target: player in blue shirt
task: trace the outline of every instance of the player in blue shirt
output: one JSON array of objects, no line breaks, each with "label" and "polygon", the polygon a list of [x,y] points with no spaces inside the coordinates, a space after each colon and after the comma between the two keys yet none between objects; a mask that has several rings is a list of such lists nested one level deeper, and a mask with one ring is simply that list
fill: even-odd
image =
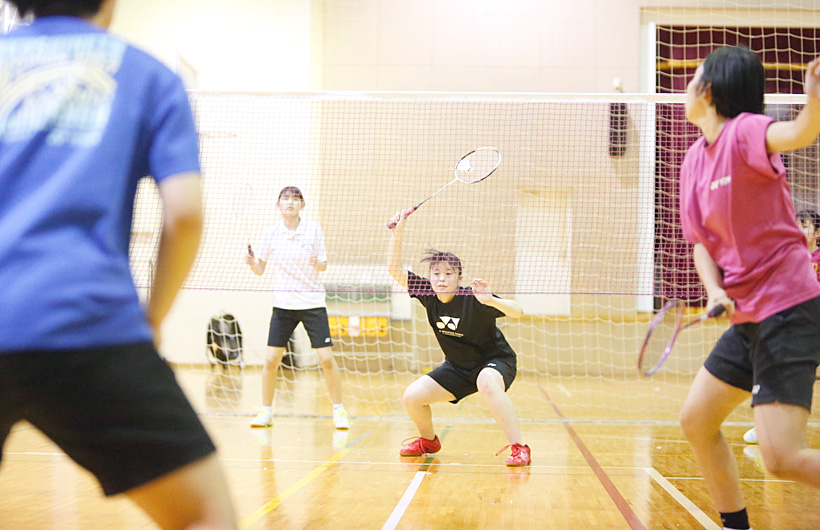
[{"label": "player in blue shirt", "polygon": [[[155,347],[161,324],[190,269],[199,244],[202,222],[198,142],[190,107],[180,79],[153,58],[106,33],[117,0],[12,0],[22,14],[33,10],[35,21],[0,38],[0,280],[4,293],[0,319],[0,446],[16,422],[27,420],[59,445],[69,456],[96,476],[106,495],[125,493],[163,528],[236,528],[234,511],[213,444]],[[138,180],[149,174],[156,180],[164,211],[163,228],[151,298],[143,311],[130,274],[128,254],[133,205]]]},{"label": "player in blue shirt", "polygon": [[509,443],[503,450],[510,446],[511,454],[506,460],[507,466],[525,466],[531,464],[531,451],[528,445],[522,443],[520,428],[512,401],[506,393],[516,376],[516,355],[495,323],[497,318],[506,316],[519,317],[524,313],[515,301],[500,298],[492,294],[486,281],[479,279],[472,280],[469,288],[459,286],[463,270],[460,260],[451,253],[430,251],[424,261],[430,265],[430,279],[423,278],[403,268],[401,254],[402,235],[407,216],[398,211],[390,222],[394,225],[388,250],[388,271],[394,279],[425,307],[430,325],[445,356],[445,362],[430,373],[419,378],[406,389],[403,399],[408,413],[418,429],[420,436],[401,448],[401,456],[416,456],[439,452],[441,445],[433,426],[430,404],[447,401],[456,403],[465,397],[477,392],[483,397],[493,417],[501,428]]}]

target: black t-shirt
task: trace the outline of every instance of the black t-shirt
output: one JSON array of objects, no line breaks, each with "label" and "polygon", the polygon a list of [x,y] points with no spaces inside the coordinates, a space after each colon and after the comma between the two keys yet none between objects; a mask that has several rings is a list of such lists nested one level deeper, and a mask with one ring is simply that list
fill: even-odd
[{"label": "black t-shirt", "polygon": [[496,318],[506,316],[502,311],[484,304],[477,300],[471,288],[460,287],[454,298],[446,304],[440,301],[434,292],[429,280],[408,271],[408,292],[411,297],[417,299],[426,308],[428,319],[447,361],[459,368],[471,371],[494,357],[515,357],[515,353],[495,323]]}]

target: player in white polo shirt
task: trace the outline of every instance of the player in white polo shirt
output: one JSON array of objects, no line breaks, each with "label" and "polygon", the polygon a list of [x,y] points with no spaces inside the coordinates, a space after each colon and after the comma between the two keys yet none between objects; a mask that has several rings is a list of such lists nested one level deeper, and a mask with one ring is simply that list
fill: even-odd
[{"label": "player in white polo shirt", "polygon": [[246,256],[245,261],[256,275],[262,275],[270,264],[274,277],[272,312],[265,363],[263,369],[263,397],[262,410],[251,423],[251,427],[269,427],[273,425],[272,407],[275,391],[277,374],[288,342],[296,326],[302,322],[309,336],[312,348],[316,350],[333,405],[333,418],[336,429],[349,429],[349,418],[341,400],[341,378],[339,369],[333,357],[324,290],[318,275],[328,267],[323,231],[317,222],[301,218],[300,213],[305,205],[304,197],[298,187],[289,186],[282,189],[277,200],[277,206],[282,215],[282,221],[265,231],[255,254]]}]

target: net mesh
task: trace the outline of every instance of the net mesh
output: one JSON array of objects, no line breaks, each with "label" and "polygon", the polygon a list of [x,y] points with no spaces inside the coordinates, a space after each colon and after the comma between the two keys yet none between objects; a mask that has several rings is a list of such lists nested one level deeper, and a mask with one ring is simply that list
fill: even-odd
[{"label": "net mesh", "polygon": [[[436,189],[451,179],[455,160],[478,145],[496,145],[505,160],[493,177],[478,185],[449,187],[409,220],[403,236],[405,267],[426,276],[419,261],[427,247],[453,252],[463,260],[465,282],[480,276],[497,295],[517,299],[527,314],[521,319],[499,318],[499,326],[518,355],[518,379],[509,392],[523,421],[544,418],[545,406],[536,386],[540,385],[573,417],[674,421],[690,382],[725,325],[714,321],[697,326],[679,338],[674,355],[651,381],[640,378],[635,363],[657,300],[679,297],[696,311],[704,303],[704,294],[679,229],[676,183],[679,165],[692,134],[683,117],[680,95],[589,97],[470,95],[337,94],[267,95],[195,93],[191,96],[201,137],[206,219],[202,249],[164,334],[165,355],[173,362],[204,374],[207,400],[198,406],[202,412],[247,413],[260,397],[240,390],[264,359],[271,291],[271,276],[256,277],[244,263],[245,235],[232,214],[233,191],[245,181],[253,186],[255,198],[248,220],[252,241],[280,218],[275,205],[280,188],[297,185],[306,197],[303,216],[318,221],[325,233],[329,264],[323,275],[335,355],[342,369],[345,399],[353,415],[358,403],[367,414],[403,416],[402,392],[409,383],[444,360],[421,307],[388,276],[385,260],[389,233],[384,222],[417,199],[422,190]],[[303,404],[326,398],[315,357],[302,330],[296,330],[275,397],[277,413],[301,413]],[[160,204],[152,183],[144,182],[139,189],[131,251],[135,281],[140,288],[147,288],[159,232]],[[234,315],[244,331],[244,369],[210,370],[204,329],[213,313]],[[790,158],[795,199],[803,206],[817,206],[815,173],[797,168],[810,167],[814,146]],[[439,415],[487,416],[481,398],[468,398],[456,409],[443,409]],[[788,118],[800,107],[798,98],[770,101],[769,110]],[[614,139],[622,144],[613,157],[612,112],[626,125]],[[741,407],[735,416],[749,420],[749,411]]]},{"label": "net mesh", "polygon": [[[761,55],[767,74],[767,113],[779,120],[794,117],[801,107],[802,66],[819,53],[820,12],[816,0],[699,0],[626,2],[622,10],[641,15],[611,25],[604,34],[584,26],[588,18],[566,11],[567,21],[580,35],[562,64],[550,45],[525,68],[558,87],[571,68],[595,68],[595,75],[617,70],[615,64],[601,68],[590,58],[602,41],[624,46],[623,66],[638,70],[626,47],[639,48],[634,32],[643,31],[645,55],[640,74],[646,96],[579,97],[417,93],[191,94],[201,138],[206,214],[205,238],[198,260],[165,331],[165,355],[176,364],[203,376],[206,400],[196,405],[201,412],[247,412],[258,400],[258,369],[264,358],[272,282],[270,276],[255,277],[244,263],[246,245],[242,225],[231,217],[231,192],[242,182],[252,183],[256,198],[247,218],[252,241],[279,219],[275,204],[278,191],[287,184],[301,187],[307,203],[303,215],[319,222],[325,232],[330,266],[323,274],[335,353],[342,368],[345,401],[352,413],[406,416],[401,398],[405,386],[443,360],[421,307],[402,292],[386,272],[387,219],[453,179],[453,165],[464,153],[481,146],[497,146],[505,160],[493,177],[477,186],[450,186],[408,219],[404,249],[405,266],[425,275],[418,262],[427,247],[455,252],[465,264],[465,280],[482,276],[497,294],[517,299],[526,310],[524,319],[499,319],[499,325],[519,356],[519,375],[509,392],[523,421],[549,416],[537,387],[542,386],[567,415],[577,419],[675,420],[692,378],[726,324],[711,320],[685,331],[663,370],[650,379],[639,378],[636,358],[654,311],[666,299],[683,299],[692,313],[700,311],[706,299],[679,224],[677,180],[682,157],[700,132],[685,120],[681,95],[699,62],[717,45],[742,43]],[[457,71],[494,81],[508,77],[510,63],[534,57],[501,45],[520,36],[523,17],[548,25],[556,19],[552,2],[513,1],[502,4],[458,6],[458,21],[469,21],[469,32],[459,34]],[[286,356],[274,406],[277,413],[305,413],[316,400],[327,400],[316,359],[299,328]],[[152,276],[161,210],[152,184],[140,185],[131,249],[135,281],[144,292]],[[325,0],[322,11],[327,37],[365,43],[370,30],[357,22],[402,24],[391,10],[374,12],[369,3],[353,0]],[[244,366],[210,370],[204,329],[214,313],[235,315],[244,332]],[[784,157],[796,209],[818,208],[818,144]],[[364,62],[334,49],[324,73],[354,70],[390,84],[378,69],[399,73],[404,65]],[[487,416],[479,398],[468,398],[455,409],[446,405],[435,417]],[[451,27],[452,8],[427,11],[432,27]],[[411,86],[452,88],[438,78]],[[748,422],[751,409],[740,407],[731,418]]]}]

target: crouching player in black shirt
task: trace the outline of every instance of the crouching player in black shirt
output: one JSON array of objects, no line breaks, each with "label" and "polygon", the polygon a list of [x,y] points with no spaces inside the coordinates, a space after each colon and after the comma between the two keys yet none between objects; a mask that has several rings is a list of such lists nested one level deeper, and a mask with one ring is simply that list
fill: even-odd
[{"label": "crouching player in black shirt", "polygon": [[461,287],[462,267],[459,258],[450,253],[430,250],[422,261],[429,263],[429,280],[404,269],[401,264],[401,237],[407,219],[401,212],[397,212],[392,219],[394,225],[388,250],[388,270],[392,277],[426,308],[428,320],[445,355],[444,364],[413,382],[406,390],[403,397],[406,409],[421,435],[401,447],[401,456],[416,456],[439,452],[441,445],[433,426],[430,404],[445,401],[455,403],[467,396],[477,392],[484,398],[492,416],[502,429],[509,443],[500,452],[510,446],[512,453],[506,460],[507,466],[525,466],[531,463],[530,447],[522,443],[520,429],[514,407],[506,392],[516,376],[516,355],[496,325],[495,320],[502,316],[519,317],[524,313],[517,302],[500,298],[491,293],[486,280],[474,279],[468,287]]}]

